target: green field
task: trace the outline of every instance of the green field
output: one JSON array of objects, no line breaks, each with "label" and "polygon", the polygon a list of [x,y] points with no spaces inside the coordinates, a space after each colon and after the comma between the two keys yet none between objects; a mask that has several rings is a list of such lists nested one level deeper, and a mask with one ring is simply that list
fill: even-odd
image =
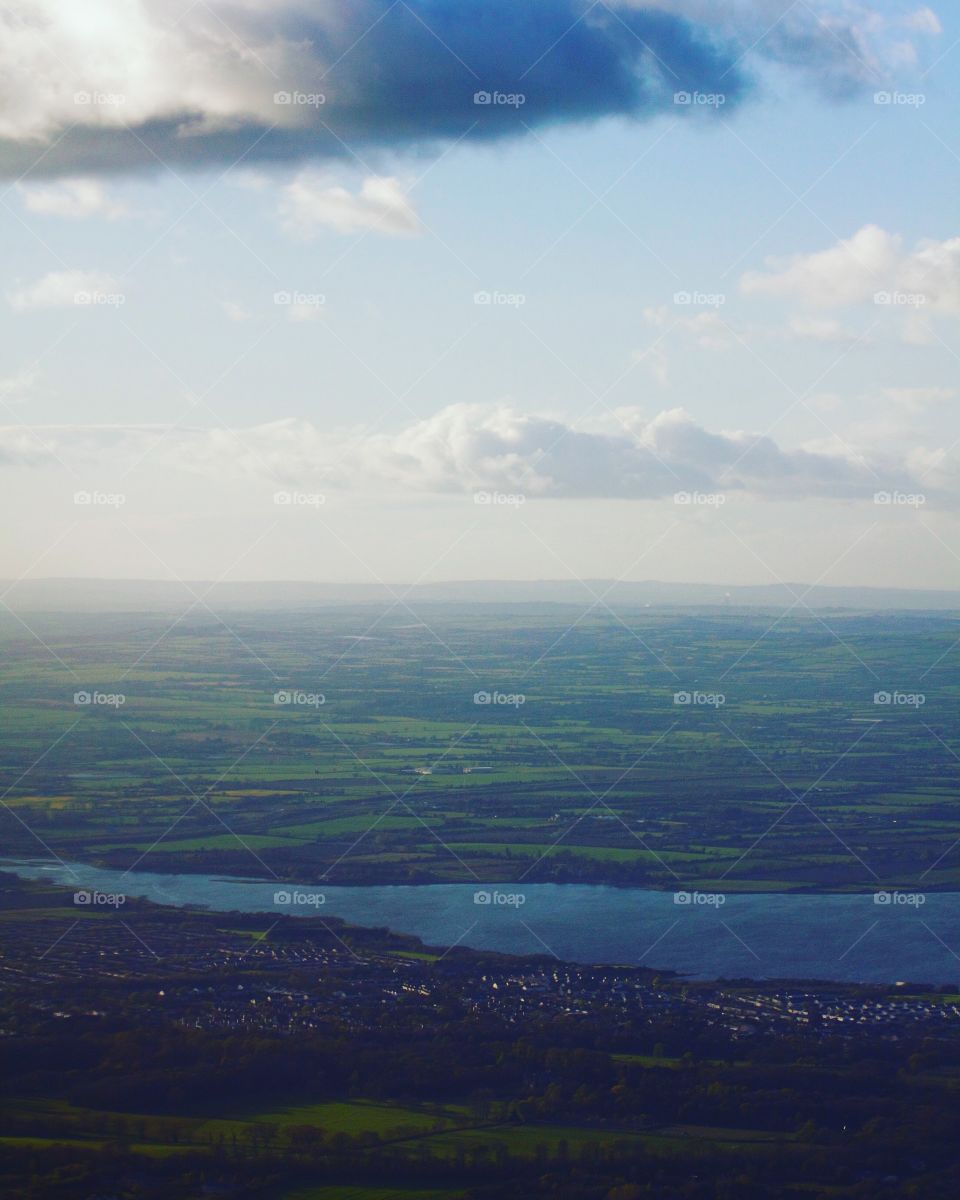
[{"label": "green field", "polygon": [[[9,854],[71,858],[127,869],[221,872],[346,884],[487,881],[592,882],[737,891],[960,887],[960,741],[960,689],[951,659],[957,623],[948,615],[830,613],[827,621],[765,613],[625,611],[616,618],[558,608],[524,607],[507,615],[481,608],[431,609],[424,629],[380,619],[375,639],[348,644],[347,638],[379,618],[369,610],[331,610],[318,614],[238,614],[231,631],[202,616],[176,627],[162,615],[34,616],[37,640],[10,617],[0,620],[0,735],[5,745],[3,831]],[[77,690],[124,695],[122,707],[73,703]],[[523,705],[474,704],[478,691],[525,696]],[[281,689],[324,696],[323,704],[274,703]],[[923,696],[923,705],[875,704],[877,691]],[[673,703],[675,692],[724,697],[724,704]]]}]

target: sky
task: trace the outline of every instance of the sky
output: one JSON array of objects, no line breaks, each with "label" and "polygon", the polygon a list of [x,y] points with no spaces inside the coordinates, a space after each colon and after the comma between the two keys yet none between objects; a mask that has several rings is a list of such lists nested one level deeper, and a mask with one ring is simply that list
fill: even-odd
[{"label": "sky", "polygon": [[0,11],[0,212],[4,249],[0,290],[0,483],[9,517],[0,533],[0,573],[9,588],[42,577],[410,583],[470,579],[607,579],[957,588],[960,577],[960,422],[958,418],[960,14],[951,5],[835,0],[656,0],[352,0],[84,0],[9,0]]}]

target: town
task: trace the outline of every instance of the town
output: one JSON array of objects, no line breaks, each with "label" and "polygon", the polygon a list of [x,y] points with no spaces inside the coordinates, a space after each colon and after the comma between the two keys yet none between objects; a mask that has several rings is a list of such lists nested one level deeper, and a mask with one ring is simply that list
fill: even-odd
[{"label": "town", "polygon": [[[893,1040],[914,1033],[940,1038],[960,1037],[960,997],[955,983],[879,986],[738,981],[705,984],[639,967],[600,967],[558,962],[546,955],[524,960],[461,949],[431,951],[408,940],[352,929],[322,919],[282,918],[263,932],[248,915],[229,914],[229,929],[207,914],[174,913],[136,901],[131,912],[79,919],[53,942],[49,916],[10,924],[0,959],[0,991],[30,997],[35,1010],[65,1020],[74,1017],[114,1018],[132,996],[150,996],[150,1021],[208,1030],[240,1030],[287,1034],[317,1029],[331,1022],[358,1030],[382,1027],[387,1019],[427,1029],[440,1015],[486,1015],[514,1026],[541,1017],[597,1018],[619,1025],[644,1026],[670,1015],[744,1039],[762,1031],[832,1037],[865,1033]],[[14,895],[24,886],[17,880],[10,889]]]}]

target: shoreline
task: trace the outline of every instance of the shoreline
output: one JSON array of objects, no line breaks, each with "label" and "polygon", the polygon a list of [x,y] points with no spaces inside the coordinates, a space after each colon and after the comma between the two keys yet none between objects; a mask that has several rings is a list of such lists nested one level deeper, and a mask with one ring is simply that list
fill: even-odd
[{"label": "shoreline", "polygon": [[925,895],[960,895],[960,887],[887,882],[866,888],[856,885],[828,887],[814,884],[798,885],[794,888],[779,886],[782,880],[769,887],[763,880],[727,882],[714,879],[685,880],[675,886],[661,885],[654,881],[636,884],[601,878],[551,879],[492,879],[484,876],[471,880],[453,880],[444,878],[351,880],[344,882],[327,880],[321,875],[311,878],[290,874],[246,874],[227,865],[178,861],[166,869],[138,866],[128,870],[102,859],[71,860],[24,856],[0,856],[0,870],[13,865],[47,866],[53,869],[76,867],[134,875],[209,877],[229,882],[336,888],[341,891],[392,888],[422,889],[428,887],[505,888],[579,887],[604,888],[618,892],[637,892],[646,894],[709,893],[735,897],[761,897],[872,896],[878,893],[921,893]]}]

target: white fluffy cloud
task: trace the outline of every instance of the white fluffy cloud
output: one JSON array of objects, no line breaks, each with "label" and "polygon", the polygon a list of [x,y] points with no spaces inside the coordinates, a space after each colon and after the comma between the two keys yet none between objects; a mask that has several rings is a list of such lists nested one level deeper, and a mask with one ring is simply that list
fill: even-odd
[{"label": "white fluffy cloud", "polygon": [[342,186],[331,186],[328,179],[318,171],[305,169],[283,188],[279,213],[285,227],[297,235],[309,238],[322,228],[329,228],[343,235],[368,230],[395,235],[407,235],[419,233],[419,221],[402,183],[395,177],[370,176],[362,182],[359,192],[352,193]]},{"label": "white fluffy cloud", "polygon": [[741,288],[747,294],[776,296],[799,301],[812,307],[830,308],[873,302],[878,295],[900,296],[904,308],[910,309],[909,297],[917,298],[915,306],[953,315],[960,314],[960,236],[938,241],[931,239],[922,240],[912,249],[905,249],[902,238],[875,225],[868,225],[827,249],[768,261],[768,272],[747,272],[741,279]]},{"label": "white fluffy cloud", "polygon": [[195,114],[207,129],[255,116],[282,120],[260,78],[281,66],[291,47],[260,41],[254,49],[247,46],[203,4],[173,20],[155,0],[84,0],[84,4],[68,5],[56,0],[18,0],[5,8],[0,24],[0,76],[3,93],[0,109],[0,138],[47,140],[74,123],[103,130]]},{"label": "white fluffy cloud", "polygon": [[[525,493],[528,497],[655,499],[671,496],[679,490],[740,491],[764,498],[797,500],[807,497],[868,500],[880,488],[938,492],[944,503],[958,499],[956,465],[939,451],[920,451],[896,458],[873,452],[869,462],[842,447],[784,449],[767,436],[741,431],[711,432],[678,408],[647,419],[636,407],[619,410],[614,427],[583,429],[561,419],[522,413],[512,407],[454,404],[397,432],[369,435],[360,430],[329,433],[304,420],[282,420],[248,429],[166,431],[153,427],[44,427],[42,441],[60,456],[116,465],[126,454],[215,479],[252,476],[273,484],[377,492],[401,491],[460,494],[486,489]],[[0,430],[0,456],[15,462],[22,430]],[[923,487],[918,468],[936,473]]]},{"label": "white fluffy cloud", "polygon": [[797,254],[785,259],[767,259],[768,272],[747,272],[741,279],[742,290],[748,294],[770,295],[796,299],[815,307],[839,306],[861,302],[871,297],[894,273],[902,252],[900,239],[873,225],[868,225],[828,249],[808,254]]},{"label": "white fluffy cloud", "polygon": [[26,209],[35,213],[72,219],[83,219],[97,216],[112,219],[126,215],[126,208],[112,197],[101,181],[92,178],[74,177],[53,183],[20,185],[19,189]]},{"label": "white fluffy cloud", "polygon": [[33,283],[16,289],[8,295],[8,303],[17,311],[67,307],[88,303],[86,297],[119,294],[119,284],[108,275],[97,271],[67,270],[48,273]]}]

